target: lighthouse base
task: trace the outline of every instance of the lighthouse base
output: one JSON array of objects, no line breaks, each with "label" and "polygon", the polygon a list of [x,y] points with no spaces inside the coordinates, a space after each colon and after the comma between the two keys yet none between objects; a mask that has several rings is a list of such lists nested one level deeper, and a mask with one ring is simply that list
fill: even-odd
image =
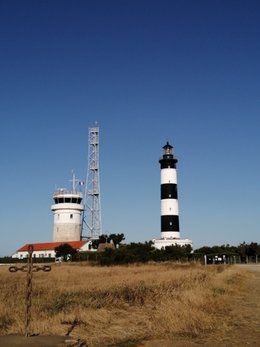
[{"label": "lighthouse base", "polygon": [[179,246],[183,246],[190,245],[192,248],[192,240],[188,239],[180,239],[167,238],[162,239],[152,239],[153,245],[156,249],[164,249],[165,247],[178,245]]}]

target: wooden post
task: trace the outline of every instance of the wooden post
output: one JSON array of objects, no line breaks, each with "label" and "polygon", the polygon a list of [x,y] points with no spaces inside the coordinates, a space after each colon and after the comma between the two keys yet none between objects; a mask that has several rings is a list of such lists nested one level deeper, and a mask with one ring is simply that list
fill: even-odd
[{"label": "wooden post", "polygon": [[31,312],[32,300],[32,278],[33,272],[39,271],[42,270],[45,272],[47,272],[51,271],[51,266],[47,265],[41,266],[34,266],[33,263],[33,245],[28,245],[28,254],[27,265],[19,267],[15,266],[10,266],[9,269],[10,272],[15,272],[19,271],[26,272],[27,274],[26,288],[25,299],[25,336],[28,337],[31,335],[30,332]]}]

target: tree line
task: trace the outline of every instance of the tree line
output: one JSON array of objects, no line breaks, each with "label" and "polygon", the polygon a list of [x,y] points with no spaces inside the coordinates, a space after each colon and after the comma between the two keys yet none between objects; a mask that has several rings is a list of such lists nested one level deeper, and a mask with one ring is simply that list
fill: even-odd
[{"label": "tree line", "polygon": [[[92,240],[92,246],[97,251],[100,244],[113,244],[114,248],[104,248],[102,252],[94,251],[81,252],[73,248],[68,244],[65,243],[55,249],[57,259],[61,257],[63,261],[90,261],[97,264],[103,265],[141,263],[145,263],[151,261],[157,262],[170,261],[182,261],[180,262],[199,260],[203,261],[205,255],[224,255],[232,257],[238,257],[241,262],[246,262],[249,257],[257,259],[260,258],[260,244],[254,242],[248,243],[244,242],[239,244],[238,246],[227,245],[204,246],[193,251],[190,245],[182,246],[176,245],[168,246],[160,250],[154,248],[152,242],[122,244],[125,239],[124,234],[112,234],[108,235],[101,235],[98,240]],[[0,263],[8,263],[14,260],[9,257],[5,257],[0,259]],[[36,262],[43,262],[50,261],[50,259],[39,258]]]},{"label": "tree line", "polygon": [[[211,246],[204,246],[193,251],[190,245],[182,246],[176,245],[168,246],[160,250],[154,248],[152,242],[138,243],[122,244],[122,241],[125,239],[123,234],[120,234],[115,244],[116,248],[114,249],[105,249],[102,253],[96,254],[88,255],[88,260],[95,259],[97,263],[104,265],[138,263],[144,263],[150,261],[160,262],[167,261],[194,261],[199,260],[204,261],[204,255],[225,255],[228,257],[237,257],[241,262],[245,262],[248,257],[260,257],[260,244],[254,242],[248,243],[244,242],[239,244],[238,246],[233,246],[228,244],[217,246],[219,245]],[[114,233],[111,237],[106,235],[102,235],[99,240],[96,240],[96,247],[99,243],[108,242],[114,242]]]},{"label": "tree line", "polygon": [[69,245],[67,244],[63,244],[55,249],[57,257],[61,257],[65,260],[83,261],[85,260],[92,261],[101,265],[113,265],[136,263],[145,263],[149,261],[158,261],[181,260],[186,261],[190,259],[192,249],[190,245],[182,246],[177,245],[165,247],[165,249],[159,250],[154,248],[152,242],[122,244],[122,241],[125,239],[124,234],[113,234],[109,235],[101,235],[98,240],[91,241],[94,249],[98,250],[100,244],[113,244],[114,248],[108,247],[103,249],[102,252],[95,252],[91,251],[85,252],[78,252]]},{"label": "tree line", "polygon": [[260,256],[260,244],[259,244],[255,242],[248,243],[244,242],[242,243],[241,243],[237,246],[233,246],[228,244],[219,246],[216,245],[211,247],[207,246],[204,246],[195,250],[194,251],[195,254],[203,254],[207,255],[212,254],[223,254],[230,255],[230,254],[239,256],[243,258],[244,257],[253,257]]}]

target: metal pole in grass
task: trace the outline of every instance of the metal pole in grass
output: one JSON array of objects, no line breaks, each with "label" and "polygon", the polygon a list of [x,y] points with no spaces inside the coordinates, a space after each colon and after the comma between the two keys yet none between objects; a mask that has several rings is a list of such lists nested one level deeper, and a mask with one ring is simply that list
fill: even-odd
[{"label": "metal pole in grass", "polygon": [[32,257],[33,251],[33,247],[34,246],[30,245],[28,247],[28,252],[27,271],[27,277],[26,296],[25,301],[26,305],[25,324],[25,336],[28,337],[29,335],[29,328],[31,317],[31,309],[32,289],[32,285],[33,265]]},{"label": "metal pole in grass", "polygon": [[26,337],[30,336],[30,325],[31,317],[32,295],[32,282],[33,272],[37,272],[41,270],[45,272],[47,272],[51,271],[51,266],[47,265],[41,266],[34,266],[33,263],[33,245],[28,245],[27,249],[28,253],[27,265],[19,267],[15,266],[10,266],[9,269],[10,272],[16,272],[18,271],[27,272],[26,290],[25,301],[26,310],[25,313],[25,335]]}]

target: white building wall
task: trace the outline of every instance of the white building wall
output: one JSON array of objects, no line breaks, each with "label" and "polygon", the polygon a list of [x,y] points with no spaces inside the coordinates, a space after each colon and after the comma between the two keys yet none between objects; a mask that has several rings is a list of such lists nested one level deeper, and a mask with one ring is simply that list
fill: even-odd
[{"label": "white building wall", "polygon": [[81,225],[81,213],[84,209],[84,206],[81,204],[63,203],[65,204],[59,203],[61,204],[56,204],[52,205],[52,209],[54,214],[53,235],[53,242],[74,241],[80,241]]},{"label": "white building wall", "polygon": [[165,231],[167,232],[162,231],[161,234],[161,238],[164,239],[180,239],[180,232],[178,231]]},{"label": "white building wall", "polygon": [[188,239],[172,239],[172,240],[168,238],[169,239],[155,239],[153,240],[154,246],[156,249],[160,249],[164,248],[168,246],[172,246],[177,245],[181,246],[190,245],[192,248],[192,241]]},{"label": "white building wall", "polygon": [[[33,255],[32,253],[33,258],[55,258],[55,251],[54,249],[52,250],[47,250],[33,251]],[[96,249],[93,249],[92,246],[92,241],[87,241],[79,250],[79,252],[84,251],[96,251]],[[13,258],[23,259],[28,257],[28,251],[19,251],[12,255],[12,259]]]},{"label": "white building wall", "polygon": [[[33,251],[32,256],[34,258],[55,258],[55,250],[43,250],[39,251]],[[21,259],[28,258],[28,251],[19,251],[13,255],[12,258],[16,258]]]}]

